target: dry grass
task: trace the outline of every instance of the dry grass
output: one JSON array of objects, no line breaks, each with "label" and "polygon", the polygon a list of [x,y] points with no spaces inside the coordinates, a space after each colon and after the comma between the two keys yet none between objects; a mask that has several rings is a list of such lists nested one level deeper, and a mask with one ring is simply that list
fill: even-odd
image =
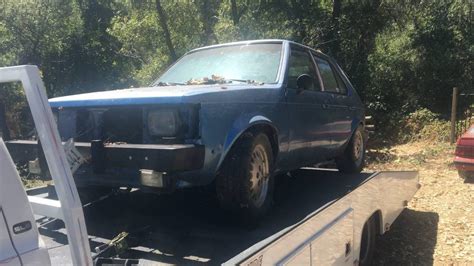
[{"label": "dry grass", "polygon": [[52,181],[48,180],[49,181],[45,181],[40,179],[22,178],[22,182],[25,189],[28,189],[38,187],[45,186],[49,184],[52,184]]},{"label": "dry grass", "polygon": [[424,141],[400,145],[387,149],[369,152],[368,170],[406,170],[415,169],[419,171],[420,182],[422,186],[410,203],[408,209],[404,211],[388,233],[379,240],[375,258],[375,265],[474,265],[474,184],[465,182],[458,175],[452,163],[454,147],[446,143]]}]

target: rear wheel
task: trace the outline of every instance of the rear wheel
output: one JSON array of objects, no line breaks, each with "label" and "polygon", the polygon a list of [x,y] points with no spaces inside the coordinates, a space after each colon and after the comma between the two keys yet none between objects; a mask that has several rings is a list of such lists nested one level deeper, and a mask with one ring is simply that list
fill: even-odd
[{"label": "rear wheel", "polygon": [[269,139],[265,134],[261,133],[254,134],[249,132],[244,135],[234,146],[230,151],[217,177],[216,184],[217,196],[220,203],[223,208],[236,212],[244,222],[251,225],[256,223],[270,209],[273,199],[273,194],[274,182],[272,174],[273,164],[273,154]]},{"label": "rear wheel", "polygon": [[376,226],[374,217],[371,217],[364,225],[361,238],[361,244],[359,259],[359,265],[363,266],[367,266],[372,264],[372,261],[374,253],[376,238]]},{"label": "rear wheel", "polygon": [[337,168],[342,172],[349,173],[357,173],[361,172],[364,166],[365,158],[365,140],[362,126],[359,126],[354,133],[349,142],[343,154],[336,159]]},{"label": "rear wheel", "polygon": [[462,170],[458,170],[458,175],[466,181],[470,181],[470,180],[474,179],[474,175],[473,172],[466,171]]}]

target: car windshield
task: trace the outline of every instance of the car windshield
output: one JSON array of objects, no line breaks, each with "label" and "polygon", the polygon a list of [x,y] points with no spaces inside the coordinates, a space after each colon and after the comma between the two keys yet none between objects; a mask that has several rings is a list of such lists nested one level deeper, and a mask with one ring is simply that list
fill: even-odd
[{"label": "car windshield", "polygon": [[181,84],[196,85],[194,84],[226,83],[243,82],[255,84],[270,83],[276,83],[282,50],[282,44],[270,43],[264,43],[260,44],[253,44],[237,45],[218,47],[201,50],[187,54],[166,71],[153,85],[159,86]]}]

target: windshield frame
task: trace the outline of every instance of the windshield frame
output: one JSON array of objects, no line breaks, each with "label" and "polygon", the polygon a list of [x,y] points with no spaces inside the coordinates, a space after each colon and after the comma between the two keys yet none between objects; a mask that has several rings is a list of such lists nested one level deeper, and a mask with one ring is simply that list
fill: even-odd
[{"label": "windshield frame", "polygon": [[186,53],[175,61],[162,72],[149,86],[158,86],[160,78],[168,71],[174,66],[184,57],[190,54],[201,51],[211,49],[223,47],[236,46],[248,45],[261,44],[281,44],[280,60],[275,81],[271,83],[263,83],[269,85],[282,85],[284,77],[286,70],[286,65],[288,50],[287,52],[288,41],[275,39],[276,40],[264,40],[244,41],[228,43],[214,45],[197,48],[190,51]]}]

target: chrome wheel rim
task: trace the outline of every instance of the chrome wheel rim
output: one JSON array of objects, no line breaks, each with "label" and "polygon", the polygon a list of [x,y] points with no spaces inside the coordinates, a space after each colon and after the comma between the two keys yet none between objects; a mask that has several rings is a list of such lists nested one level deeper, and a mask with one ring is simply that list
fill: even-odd
[{"label": "chrome wheel rim", "polygon": [[354,136],[354,141],[353,146],[354,144],[353,153],[353,154],[355,161],[359,161],[363,156],[363,145],[364,145],[363,141],[363,137],[360,131],[356,131],[355,135]]},{"label": "chrome wheel rim", "polygon": [[264,147],[262,145],[258,144],[254,149],[251,155],[251,162],[250,160],[251,168],[251,175],[250,198],[253,203],[256,207],[261,207],[265,201],[268,192],[269,172],[269,164],[267,154]]}]

